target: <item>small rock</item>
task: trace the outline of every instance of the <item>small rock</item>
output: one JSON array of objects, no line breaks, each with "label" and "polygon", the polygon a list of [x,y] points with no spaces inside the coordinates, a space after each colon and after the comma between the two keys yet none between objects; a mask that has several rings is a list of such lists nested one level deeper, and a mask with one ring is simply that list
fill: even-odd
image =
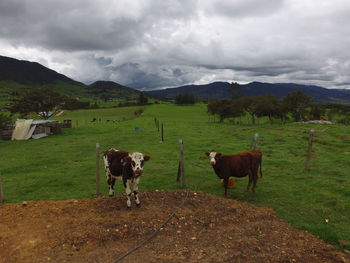
[{"label": "small rock", "polygon": [[22,204],[23,208],[24,207],[28,205],[27,201],[23,201]]}]

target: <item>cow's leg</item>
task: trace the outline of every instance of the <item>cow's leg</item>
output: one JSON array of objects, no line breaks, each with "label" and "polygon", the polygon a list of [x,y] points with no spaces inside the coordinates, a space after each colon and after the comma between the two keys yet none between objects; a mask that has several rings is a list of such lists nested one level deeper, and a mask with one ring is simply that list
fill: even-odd
[{"label": "cow's leg", "polygon": [[258,170],[256,170],[258,169],[254,170],[252,175],[253,179],[252,190],[253,194],[255,191],[255,189],[258,178]]},{"label": "cow's leg", "polygon": [[250,188],[250,187],[252,183],[252,179],[250,173],[248,176],[248,184],[246,190],[248,193]]},{"label": "cow's leg", "polygon": [[255,193],[255,189],[257,181],[257,177],[254,177],[253,179],[252,192]]},{"label": "cow's leg", "polygon": [[109,196],[113,196],[114,194],[114,187],[116,179],[111,176],[110,175],[107,181],[107,182],[109,186]]},{"label": "cow's leg", "polygon": [[228,179],[230,178],[224,178],[224,185],[225,189],[224,196],[227,197],[228,182]]},{"label": "cow's leg", "polygon": [[109,168],[109,163],[107,157],[108,156],[103,156],[103,158],[105,169],[107,182],[109,189],[109,196],[113,196],[114,194],[114,189],[115,179],[111,174]]},{"label": "cow's leg", "polygon": [[141,203],[139,199],[138,192],[138,190],[139,178],[137,178],[134,183],[133,187],[133,191],[135,199],[136,204],[139,208],[141,204]]},{"label": "cow's leg", "polygon": [[131,180],[126,180],[125,187],[125,191],[127,198],[127,207],[130,208],[131,208],[131,202],[130,198],[132,194],[131,187],[130,189]]}]

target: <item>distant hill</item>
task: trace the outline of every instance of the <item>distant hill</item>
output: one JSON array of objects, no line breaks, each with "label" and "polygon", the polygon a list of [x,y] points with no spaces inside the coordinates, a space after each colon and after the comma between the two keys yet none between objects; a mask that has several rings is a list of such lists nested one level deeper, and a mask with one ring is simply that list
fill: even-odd
[{"label": "distant hill", "polygon": [[38,63],[14,59],[8,57],[0,56],[0,103],[3,104],[11,101],[15,97],[27,90],[33,88],[48,88],[55,91],[72,97],[87,98],[86,90],[86,86],[82,83],[73,80],[65,76]]},{"label": "distant hill", "polygon": [[0,106],[10,102],[15,97],[27,90],[33,88],[47,88],[68,96],[85,100],[97,100],[110,98],[131,99],[138,97],[139,91],[126,87],[114,82],[108,81],[98,81],[88,86],[84,84],[71,79],[66,76],[48,68],[36,62],[31,62],[22,60],[18,60],[10,57],[0,56]]},{"label": "distant hill", "polygon": [[67,77],[36,62],[31,62],[22,60],[18,60],[13,58],[8,57],[0,56],[0,80],[9,80],[20,83],[24,84],[29,83],[54,83],[60,81],[70,83],[74,84],[72,85],[84,86],[84,84],[73,80]]},{"label": "distant hill", "polygon": [[97,81],[87,86],[87,93],[96,96],[100,97],[101,99],[108,98],[116,98],[133,99],[138,97],[140,93],[140,91],[127,87],[111,81]]},{"label": "distant hill", "polygon": [[[271,94],[281,99],[291,92],[299,89],[304,93],[312,97],[314,102],[321,103],[337,103],[350,104],[350,91],[338,89],[328,89],[317,86],[288,83],[276,83],[276,84],[256,82],[250,82],[252,83],[240,85],[240,88],[243,95],[248,96],[254,96],[267,94]],[[230,84],[227,82],[215,82],[210,84],[200,85],[190,85],[173,88],[169,88],[161,90],[157,90],[149,91],[147,95],[157,98],[174,99],[179,94],[184,93],[191,94],[198,98],[231,98]]]}]

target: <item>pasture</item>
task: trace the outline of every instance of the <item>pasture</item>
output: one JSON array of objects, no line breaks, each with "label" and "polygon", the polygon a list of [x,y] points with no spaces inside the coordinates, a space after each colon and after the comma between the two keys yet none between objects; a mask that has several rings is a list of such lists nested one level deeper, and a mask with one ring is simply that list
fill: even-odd
[{"label": "pasture", "polygon": [[[214,150],[227,154],[249,150],[252,136],[258,132],[260,136],[260,148],[263,153],[263,178],[258,180],[255,194],[244,192],[248,178],[238,179],[235,188],[229,190],[228,198],[274,208],[280,216],[295,227],[312,233],[331,243],[350,249],[350,246],[340,240],[350,241],[350,180],[349,176],[350,164],[350,134],[348,126],[338,125],[324,125],[289,123],[283,126],[278,123],[271,125],[263,120],[257,125],[244,124],[234,125],[228,122],[222,123],[213,122],[213,118],[206,114],[206,105],[182,106],[161,104],[144,107],[142,116],[135,117],[134,112],[141,107],[134,107],[65,112],[57,120],[72,119],[73,128],[64,129],[61,135],[47,137],[39,140],[17,141],[0,141],[0,174],[2,178],[6,202],[17,202],[32,200],[50,200],[93,197],[95,190],[95,146],[98,142],[103,150],[111,147],[129,151],[139,151],[151,156],[151,160],[145,164],[144,174],[140,183],[140,193],[144,190],[180,189],[176,179],[179,156],[179,139],[184,139],[186,184],[190,190],[212,193],[221,197],[224,193],[219,180],[210,166],[204,152]],[[315,128],[312,167],[310,171],[304,171],[308,135],[310,128]],[[160,142],[160,134],[155,126],[154,117],[164,124],[164,142]],[[107,187],[101,160],[101,189],[103,194],[107,196]],[[121,195],[122,189],[120,181],[116,188],[116,193]],[[99,118],[102,122],[92,123],[91,118]],[[109,122],[105,120],[122,120],[119,122]]]}]

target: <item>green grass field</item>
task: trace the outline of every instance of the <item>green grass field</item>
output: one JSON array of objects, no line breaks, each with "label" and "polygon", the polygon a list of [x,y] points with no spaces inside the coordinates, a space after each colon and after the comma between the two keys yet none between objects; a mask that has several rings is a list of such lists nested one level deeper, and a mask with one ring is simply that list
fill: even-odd
[{"label": "green grass field", "polygon": [[[185,155],[185,170],[187,186],[193,190],[206,192],[222,196],[224,190],[203,152],[214,150],[227,154],[235,153],[249,149],[252,137],[255,133],[259,133],[261,149],[263,153],[263,178],[258,181],[255,194],[244,192],[248,178],[238,179],[236,187],[229,190],[229,198],[274,208],[281,217],[297,228],[306,230],[319,236],[326,241],[335,244],[342,240],[350,241],[350,180],[349,176],[350,164],[350,134],[349,127],[341,125],[316,125],[292,123],[283,126],[278,123],[271,125],[261,119],[258,125],[233,125],[228,122],[222,123],[213,122],[213,118],[206,113],[206,105],[182,106],[160,104],[145,107],[142,116],[135,117],[134,112],[141,107],[90,110],[65,112],[60,116],[58,120],[73,119],[73,128],[64,129],[61,135],[47,137],[39,140],[17,141],[0,141],[0,169],[6,202],[20,202],[25,200],[62,199],[92,197],[95,191],[95,146],[98,142],[103,150],[112,147],[129,151],[138,151],[151,155],[152,159],[145,164],[144,176],[141,180],[140,190],[165,189],[180,189],[176,180],[179,155],[179,139],[184,139]],[[311,171],[304,171],[308,135],[310,128],[315,128],[315,133],[312,164]],[[163,123],[165,141],[162,142],[154,121],[155,117]],[[107,196],[107,188],[101,159],[101,187],[103,194]],[[118,195],[122,193],[120,181],[117,188]],[[92,118],[102,119],[97,123],[91,123]],[[107,120],[124,120],[117,122],[107,122]]]}]

